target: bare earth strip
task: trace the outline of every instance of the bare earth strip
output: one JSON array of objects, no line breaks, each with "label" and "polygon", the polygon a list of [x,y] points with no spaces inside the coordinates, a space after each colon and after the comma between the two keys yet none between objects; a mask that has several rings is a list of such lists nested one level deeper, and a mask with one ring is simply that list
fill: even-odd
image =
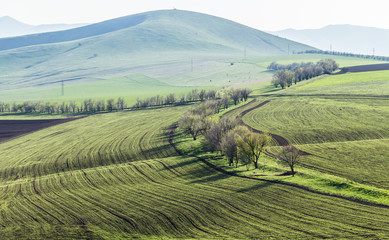
[{"label": "bare earth strip", "polygon": [[389,63],[385,63],[383,64],[364,65],[359,66],[355,66],[342,68],[340,72],[334,74],[334,75],[341,74],[349,72],[354,73],[361,72],[376,71],[389,70]]},{"label": "bare earth strip", "polygon": [[0,143],[16,137],[30,133],[39,130],[50,127],[55,125],[64,123],[78,119],[79,118],[69,118],[67,119],[60,119],[38,120],[0,120]]}]

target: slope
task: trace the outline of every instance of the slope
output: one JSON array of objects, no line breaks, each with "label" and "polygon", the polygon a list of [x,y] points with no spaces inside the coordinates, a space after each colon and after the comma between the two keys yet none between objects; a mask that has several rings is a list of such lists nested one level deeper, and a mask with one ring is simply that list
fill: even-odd
[{"label": "slope", "polygon": [[188,107],[171,108],[104,114],[96,115],[46,129],[1,144],[0,177],[0,236],[5,239],[120,239],[136,238],[147,239],[179,238],[210,239],[263,239],[362,238],[382,238],[389,234],[389,210],[316,194],[288,186],[228,176],[210,168],[197,159],[176,156],[174,149],[167,141],[166,130]]},{"label": "slope", "polygon": [[[141,34],[136,39],[149,39],[146,30],[154,30],[156,34],[161,35],[163,41],[173,40],[178,35],[185,37],[186,42],[195,45],[198,40],[213,42],[217,45],[225,46],[234,48],[244,47],[266,54],[276,54],[287,53],[288,43],[291,51],[297,51],[301,49],[311,48],[301,44],[279,38],[258,30],[253,29],[231,21],[224,19],[204,14],[186,11],[176,10],[164,10],[158,11],[142,13],[110,20],[78,28],[65,31],[38,34],[34,35],[4,39],[0,39],[0,50],[4,50],[27,46],[77,40],[129,28],[141,29],[145,32],[136,32]],[[189,41],[192,37],[195,41],[193,42]],[[168,33],[174,35],[168,37]],[[239,52],[244,49],[239,48]],[[209,36],[204,38],[205,34]]]},{"label": "slope", "polygon": [[[181,86],[204,86],[211,85],[222,86],[228,84],[228,80],[220,81],[226,78],[225,72],[230,65],[231,59],[246,57],[266,55],[279,55],[294,51],[299,51],[312,48],[308,46],[273,36],[228,20],[198,13],[176,10],[164,10],[137,14],[79,28],[65,31],[32,35],[14,38],[0,39],[0,46],[9,50],[0,51],[0,91],[6,91],[30,89],[34,92],[44,88],[48,88],[63,81],[67,86],[88,82],[103,81],[113,78],[139,74],[170,84]],[[253,70],[253,65],[245,67],[238,75],[233,72],[237,79],[248,79],[248,72],[259,72],[265,69]],[[178,79],[171,76],[181,76],[190,75],[187,79]],[[4,93],[17,97],[23,95],[14,92]],[[199,82],[192,84],[192,79]]]}]

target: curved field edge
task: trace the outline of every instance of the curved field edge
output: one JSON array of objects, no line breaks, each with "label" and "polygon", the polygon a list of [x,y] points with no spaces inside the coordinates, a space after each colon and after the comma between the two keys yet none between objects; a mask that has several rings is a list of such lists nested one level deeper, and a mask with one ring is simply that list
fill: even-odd
[{"label": "curved field edge", "polygon": [[[0,225],[4,231],[13,227],[23,226],[27,229],[42,228],[61,230],[75,225],[75,230],[82,228],[92,230],[98,237],[103,232],[110,237],[117,236],[127,237],[135,235],[160,236],[179,238],[244,238],[273,237],[277,238],[332,237],[356,237],[360,236],[381,237],[389,233],[389,210],[358,204],[343,200],[311,193],[303,190],[262,181],[254,181],[250,179],[240,179],[223,174],[208,167],[195,158],[172,157],[174,158],[157,159],[69,172],[44,176],[30,181],[7,185],[6,190],[2,188],[1,203],[8,200],[7,207],[1,211]],[[75,233],[70,230],[69,235]]]},{"label": "curved field edge", "polygon": [[41,130],[4,143],[0,144],[0,182],[24,178],[37,177],[49,174],[95,167],[141,160],[171,156],[175,154],[164,135],[164,129],[176,120],[176,117],[185,111],[186,107],[176,107],[163,109],[113,113],[109,114],[98,114]]},{"label": "curved field edge", "polygon": [[[70,123],[59,125],[10,141],[5,149],[11,153],[27,142],[33,143],[41,150],[51,145],[40,141],[43,137],[53,140],[65,133],[56,134],[68,128],[70,133],[74,127],[75,132],[67,137],[62,146],[74,146],[79,138],[86,139],[94,138],[96,142],[86,141],[84,146],[104,146],[105,141],[96,141],[102,136],[112,137],[104,131],[99,135],[91,130],[98,125],[102,125],[120,141],[125,133],[127,138],[134,138],[134,144],[113,144],[106,153],[112,157],[101,157],[99,164],[89,166],[85,168],[57,170],[55,163],[48,159],[40,159],[51,171],[37,173],[15,168],[9,178],[3,178],[0,187],[0,236],[7,239],[48,238],[86,238],[93,239],[132,238],[136,237],[143,238],[245,239],[252,238],[356,238],[360,237],[381,238],[389,234],[389,210],[355,203],[341,199],[315,194],[296,188],[262,181],[232,177],[214,170],[196,158],[172,156],[175,150],[168,142],[166,126],[174,121],[186,109],[176,109],[171,111],[158,110],[110,114],[87,118]],[[134,160],[123,157],[124,163],[111,163],[110,159],[117,158],[119,152],[136,152]],[[77,151],[87,159],[94,154],[87,147],[85,151]],[[62,148],[62,158],[72,154],[66,148]],[[30,173],[16,179],[10,178],[18,175],[17,171]],[[79,131],[78,126],[84,128],[90,125],[85,132]],[[160,153],[161,145],[165,151]],[[57,151],[53,156],[59,156]]]},{"label": "curved field edge", "polygon": [[[376,169],[382,178],[376,179],[377,174],[364,173],[363,176],[355,177],[355,171],[359,169],[361,165],[367,166],[366,164],[356,162],[352,163],[352,157],[349,157],[347,166],[328,164],[328,156],[333,157],[340,157],[334,152],[332,156],[322,151],[311,151],[313,148],[307,148],[308,145],[297,145],[299,149],[305,153],[301,165],[297,167],[298,173],[295,177],[287,176],[283,176],[283,173],[287,172],[288,168],[276,161],[272,154],[262,158],[261,169],[248,171],[244,165],[238,168],[225,166],[225,160],[213,160],[215,156],[204,155],[207,161],[215,165],[217,169],[226,170],[228,174],[259,179],[266,181],[272,181],[299,187],[311,191],[318,193],[341,197],[354,201],[361,201],[367,204],[376,204],[384,207],[389,206],[389,191],[383,188],[386,169]],[[253,111],[261,111],[269,101],[273,101],[265,98],[261,100],[257,99],[251,101],[247,104],[223,114],[223,117],[243,117]],[[198,154],[202,152],[198,141],[196,145],[188,138],[178,135],[179,140],[175,140],[178,144],[178,148],[186,154]],[[352,170],[339,175],[339,170],[335,171],[334,169],[344,168],[344,166]],[[312,162],[305,159],[320,159],[321,161]],[[385,145],[380,152],[383,157],[385,153]],[[372,145],[361,146],[369,149]],[[325,145],[323,144],[317,144],[316,147]],[[380,145],[374,147],[377,150]],[[336,150],[336,147],[328,149]],[[373,161],[370,165],[375,166]],[[347,150],[347,155],[351,152]],[[379,152],[374,152],[380,156]],[[361,182],[361,177],[365,180]],[[345,142],[346,145],[351,142]],[[367,143],[363,141],[361,144]],[[330,160],[335,161],[335,159]]]}]

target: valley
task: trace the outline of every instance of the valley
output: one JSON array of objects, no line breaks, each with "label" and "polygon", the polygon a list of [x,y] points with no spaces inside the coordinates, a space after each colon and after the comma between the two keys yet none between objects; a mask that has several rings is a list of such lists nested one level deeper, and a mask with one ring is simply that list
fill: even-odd
[{"label": "valley", "polygon": [[[315,54],[292,54],[296,52],[315,48],[262,32],[222,18],[181,10],[163,10],[132,15],[64,31],[0,39],[0,102],[10,105],[37,103],[58,108],[48,112],[13,110],[0,112],[0,239],[323,239],[386,239],[389,235],[389,151],[389,70],[373,67],[384,62],[371,59]],[[269,133],[271,140],[259,157],[257,168],[237,153],[231,166],[224,150],[209,151],[204,146],[207,130],[226,119],[241,127],[246,126],[249,134]],[[287,64],[318,61],[328,58],[334,59],[340,68],[355,69],[344,74],[337,71],[294,83],[285,89],[270,84],[275,70],[268,69],[269,63]],[[279,160],[279,151],[288,145],[296,146],[300,157],[294,172]],[[196,141],[181,125],[183,117],[203,111],[194,122],[208,125],[199,130]],[[61,103],[73,103],[82,108],[88,99],[94,110],[60,111]],[[132,107],[137,102],[158,96],[159,104]],[[111,98],[113,106],[97,110],[97,102],[108,104]],[[120,99],[124,100],[126,107],[115,104]],[[245,89],[248,99],[242,95]],[[166,100],[173,95],[173,101]]]}]

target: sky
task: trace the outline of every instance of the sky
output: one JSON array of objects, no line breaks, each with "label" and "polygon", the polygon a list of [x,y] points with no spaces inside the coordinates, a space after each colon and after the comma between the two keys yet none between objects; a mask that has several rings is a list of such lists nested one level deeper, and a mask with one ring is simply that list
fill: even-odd
[{"label": "sky", "polygon": [[194,11],[213,15],[229,19],[260,30],[273,31],[290,28],[299,29],[314,29],[333,24],[348,24],[389,29],[389,1],[385,0],[323,0],[319,1],[313,0],[0,0],[0,16],[9,16],[25,23],[35,25],[61,23],[93,23],[142,12],[164,9],[177,9]]}]

